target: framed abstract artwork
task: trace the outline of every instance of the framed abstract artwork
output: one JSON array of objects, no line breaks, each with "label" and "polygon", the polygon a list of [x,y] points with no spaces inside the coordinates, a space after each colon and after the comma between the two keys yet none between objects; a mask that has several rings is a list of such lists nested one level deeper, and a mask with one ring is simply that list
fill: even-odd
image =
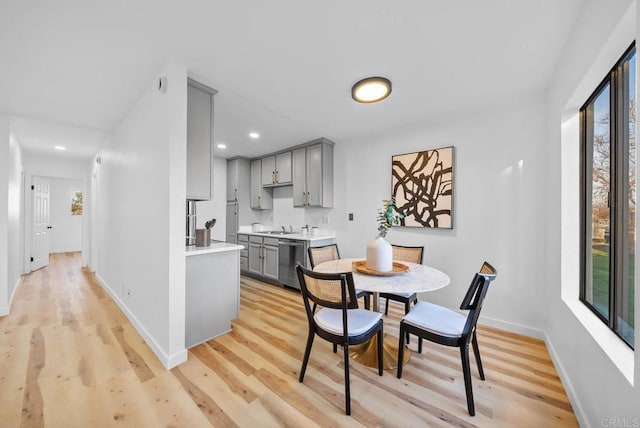
[{"label": "framed abstract artwork", "polygon": [[392,156],[392,196],[395,197],[397,209],[406,216],[400,221],[400,226],[405,226],[453,229],[453,170],[454,150],[453,146],[437,149]]}]

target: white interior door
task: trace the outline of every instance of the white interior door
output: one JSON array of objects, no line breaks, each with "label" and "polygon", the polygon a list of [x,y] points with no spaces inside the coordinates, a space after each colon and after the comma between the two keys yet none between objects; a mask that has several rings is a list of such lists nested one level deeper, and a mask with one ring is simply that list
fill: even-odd
[{"label": "white interior door", "polygon": [[49,232],[51,228],[49,223],[50,217],[50,185],[48,181],[40,177],[33,177],[32,192],[33,197],[32,206],[32,219],[31,270],[36,270],[49,265]]}]

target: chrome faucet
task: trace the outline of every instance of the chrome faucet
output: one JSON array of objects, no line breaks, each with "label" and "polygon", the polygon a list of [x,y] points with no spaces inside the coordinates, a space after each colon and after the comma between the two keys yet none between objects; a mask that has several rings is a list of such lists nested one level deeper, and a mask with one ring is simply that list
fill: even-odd
[{"label": "chrome faucet", "polygon": [[282,227],[281,225],[282,233],[283,233],[287,232],[286,231],[284,224]]}]

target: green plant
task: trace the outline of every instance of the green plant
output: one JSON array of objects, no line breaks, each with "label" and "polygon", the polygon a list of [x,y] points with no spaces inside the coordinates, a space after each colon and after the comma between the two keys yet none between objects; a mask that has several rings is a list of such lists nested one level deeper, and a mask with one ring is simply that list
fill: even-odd
[{"label": "green plant", "polygon": [[393,197],[389,200],[383,200],[384,204],[382,209],[378,211],[377,219],[378,223],[378,237],[384,238],[390,228],[394,225],[399,225],[401,219],[406,216],[400,211],[398,209],[396,205],[395,197]]},{"label": "green plant", "polygon": [[205,229],[209,229],[213,227],[215,225],[216,221],[216,219],[212,219],[212,220],[206,222],[205,225]]}]

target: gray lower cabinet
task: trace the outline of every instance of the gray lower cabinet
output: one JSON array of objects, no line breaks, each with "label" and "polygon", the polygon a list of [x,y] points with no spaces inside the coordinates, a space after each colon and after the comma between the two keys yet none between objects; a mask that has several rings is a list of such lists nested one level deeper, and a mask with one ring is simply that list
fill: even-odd
[{"label": "gray lower cabinet", "polygon": [[248,248],[247,269],[246,271],[252,274],[260,276],[276,281],[278,280],[278,269],[279,257],[278,238],[266,238],[255,236],[249,236]]},{"label": "gray lower cabinet", "polygon": [[249,267],[248,260],[248,252],[249,246],[248,239],[248,235],[244,234],[237,234],[237,244],[244,247],[240,252],[240,270],[243,272],[248,272]]}]

